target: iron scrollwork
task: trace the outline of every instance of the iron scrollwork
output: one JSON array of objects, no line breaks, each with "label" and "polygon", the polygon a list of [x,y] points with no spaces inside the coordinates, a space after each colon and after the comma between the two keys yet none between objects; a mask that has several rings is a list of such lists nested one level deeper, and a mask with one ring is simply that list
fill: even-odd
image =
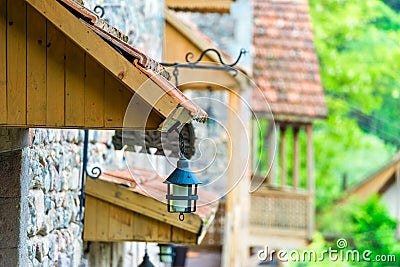
[{"label": "iron scrollwork", "polygon": [[[174,74],[176,81],[178,76],[177,68],[189,68],[208,69],[228,71],[232,71],[234,76],[238,75],[238,71],[235,67],[238,63],[243,55],[247,54],[247,50],[242,48],[236,60],[232,64],[227,64],[222,58],[221,53],[217,50],[213,48],[209,48],[203,51],[202,51],[198,59],[191,61],[194,56],[193,52],[188,52],[185,56],[185,63],[177,63],[179,62],[171,63],[159,63],[162,65],[168,67],[175,67]],[[214,53],[217,55],[218,59],[220,65],[210,65],[200,64],[203,58],[210,53]]]},{"label": "iron scrollwork", "polygon": [[231,64],[226,64],[223,60],[221,55],[219,51],[213,48],[208,48],[202,52],[197,60],[193,61],[192,61],[189,59],[194,57],[194,56],[193,52],[188,52],[185,57],[186,63],[194,65],[200,63],[203,58],[207,53],[211,52],[215,53],[218,57],[220,64],[227,67],[234,67],[238,63],[242,56],[246,54],[248,52],[244,49],[241,49],[236,61]]},{"label": "iron scrollwork", "polygon": [[100,18],[103,18],[105,13],[105,10],[103,6],[97,5],[96,5],[93,10]]},{"label": "iron scrollwork", "polygon": [[93,167],[89,172],[87,168],[88,160],[88,152],[89,134],[89,130],[85,130],[84,140],[83,155],[83,175],[87,175],[89,177],[93,179],[95,179],[99,178],[102,173],[102,172],[101,168],[96,166],[94,167]]}]

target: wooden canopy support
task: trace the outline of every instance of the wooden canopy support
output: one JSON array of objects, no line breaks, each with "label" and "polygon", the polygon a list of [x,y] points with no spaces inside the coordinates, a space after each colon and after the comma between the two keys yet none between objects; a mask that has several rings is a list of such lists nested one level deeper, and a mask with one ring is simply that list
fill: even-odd
[{"label": "wooden canopy support", "polygon": [[300,149],[299,134],[300,130],[298,127],[294,127],[293,130],[293,186],[296,191],[299,187],[300,171]]},{"label": "wooden canopy support", "polygon": [[315,197],[315,190],[314,167],[314,156],[313,137],[312,132],[313,134],[313,128],[311,123],[306,126],[307,146],[306,144],[307,172],[307,185],[309,201],[308,202],[308,215],[307,236],[309,240],[311,240],[314,232],[315,224],[315,205],[314,201]]},{"label": "wooden canopy support", "polygon": [[[167,80],[159,74],[135,62],[130,62],[84,24],[72,13],[56,1],[26,0],[8,0],[0,2],[0,127],[38,127],[61,128],[114,129],[126,127],[134,129],[165,130],[177,124],[182,124],[194,119],[204,119],[207,114],[189,100]],[[126,120],[124,126],[124,117],[129,105],[135,112],[130,120]],[[134,95],[134,101],[129,102]]]},{"label": "wooden canopy support", "polygon": [[[290,124],[277,121],[275,125],[270,123],[266,132],[264,142],[273,144],[268,147],[273,147],[274,142],[278,142],[278,159],[272,164],[268,181],[256,191],[251,194],[250,239],[251,246],[258,246],[262,245],[262,240],[268,239],[268,244],[275,248],[279,248],[283,245],[288,248],[300,248],[305,246],[312,238],[315,226],[314,203],[315,192],[313,142],[312,137],[312,124]],[[292,151],[293,164],[288,169],[287,160],[289,151]],[[269,149],[270,157],[273,157],[275,150]],[[301,164],[301,157],[304,157],[306,164]],[[276,164],[279,165],[279,173],[275,172],[277,168]],[[287,145],[292,145],[293,149],[288,149]],[[273,136],[274,131],[278,137]],[[303,177],[300,173],[304,173]]]},{"label": "wooden canopy support", "polygon": [[230,6],[233,1],[231,0],[203,0],[199,1],[189,0],[166,0],[165,4],[168,8],[179,11],[201,12],[208,13],[230,13]]},{"label": "wooden canopy support", "polygon": [[287,161],[286,156],[287,158],[286,143],[286,127],[282,126],[284,127],[280,127],[280,131],[279,148],[280,168],[281,169],[280,172],[280,184],[282,187],[286,187],[287,185]]}]

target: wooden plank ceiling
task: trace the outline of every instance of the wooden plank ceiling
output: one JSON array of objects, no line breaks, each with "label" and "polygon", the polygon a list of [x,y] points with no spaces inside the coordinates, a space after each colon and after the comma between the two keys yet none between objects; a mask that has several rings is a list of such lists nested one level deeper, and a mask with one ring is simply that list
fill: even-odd
[{"label": "wooden plank ceiling", "polygon": [[197,244],[201,242],[208,228],[214,219],[218,202],[214,202],[204,206],[205,203],[211,202],[212,196],[203,191],[199,193],[200,203],[196,213],[185,214],[185,221],[178,221],[178,213],[168,213],[166,205],[153,197],[165,199],[166,185],[161,182],[165,179],[153,172],[141,169],[134,169],[129,171],[106,172],[97,180],[88,179],[85,188],[86,199],[85,210],[84,239],[88,241],[102,241],[106,242],[127,241],[137,241],[167,243],[176,243]]},{"label": "wooden plank ceiling", "polygon": [[[72,13],[56,1],[26,0],[9,0],[0,2],[0,127],[37,127],[60,128],[116,129],[123,128],[124,117],[131,99],[135,93],[135,101],[129,108],[134,111],[127,126],[134,129],[156,130],[163,126],[165,131],[177,122],[184,123],[194,118],[201,120],[205,118],[205,112],[189,100],[164,77],[146,66],[130,62],[85,25]],[[144,89],[139,91],[141,85]]]}]

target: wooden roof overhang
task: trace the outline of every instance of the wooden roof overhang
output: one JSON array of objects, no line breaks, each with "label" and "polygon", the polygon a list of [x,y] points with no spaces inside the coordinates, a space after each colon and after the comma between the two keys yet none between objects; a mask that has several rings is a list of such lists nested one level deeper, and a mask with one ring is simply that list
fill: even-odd
[{"label": "wooden roof overhang", "polygon": [[141,169],[132,169],[127,171],[105,172],[98,180],[88,179],[85,188],[85,211],[84,240],[91,241],[111,242],[126,241],[137,241],[167,243],[199,244],[202,240],[216,213],[218,202],[206,205],[202,205],[213,198],[202,190],[199,194],[199,206],[196,212],[185,214],[185,221],[178,221],[178,213],[168,213],[167,205],[154,198],[165,199],[165,186],[162,182],[163,179],[154,172]]},{"label": "wooden roof overhang", "polygon": [[[9,0],[0,2],[0,127],[24,127],[107,129],[116,129],[127,128],[165,131],[172,127],[194,120],[206,120],[206,113],[188,99],[168,81],[169,75],[161,65],[107,32],[106,28],[113,28],[88,10],[71,0]],[[123,121],[128,107],[135,111],[132,119]],[[130,103],[133,95],[135,101]]]},{"label": "wooden roof overhang", "polygon": [[[181,63],[185,60],[186,54],[190,52],[194,54],[192,60],[196,60],[205,49],[213,48],[220,51],[210,39],[198,30],[190,26],[179,18],[171,11],[166,9],[164,13],[165,19],[164,41],[163,54],[163,61],[170,63],[176,62]],[[211,69],[201,69],[179,68],[179,88],[182,90],[190,89],[201,90],[228,90],[240,92],[249,86],[247,79],[241,74],[234,76],[231,71],[223,71]],[[210,53],[205,55],[200,64],[205,64],[213,66],[219,66],[219,59],[216,54]],[[228,54],[221,52],[225,62],[230,63],[234,61]],[[236,66],[240,72],[244,72],[244,70]],[[174,50],[169,48],[174,46]]]},{"label": "wooden roof overhang", "polygon": [[396,181],[396,172],[400,170],[400,153],[397,153],[388,163],[378,170],[374,172],[370,175],[364,180],[360,183],[353,187],[348,190],[345,197],[337,202],[342,203],[346,203],[352,196],[356,196],[358,198],[362,200],[367,200],[371,196],[375,194],[384,194]]},{"label": "wooden roof overhang", "polygon": [[178,11],[200,12],[203,13],[230,13],[230,4],[235,0],[196,0],[198,1],[192,0],[166,0],[165,3],[166,7]]}]

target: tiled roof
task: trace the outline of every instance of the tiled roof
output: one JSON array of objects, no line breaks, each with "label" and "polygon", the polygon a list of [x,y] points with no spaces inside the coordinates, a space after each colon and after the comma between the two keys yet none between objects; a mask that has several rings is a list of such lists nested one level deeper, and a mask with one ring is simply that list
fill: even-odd
[{"label": "tiled roof", "polygon": [[307,0],[290,1],[286,0],[253,0],[254,14],[254,53],[253,74],[256,82],[262,91],[262,94],[255,92],[253,96],[253,111],[262,113],[267,111],[264,96],[267,100],[275,119],[296,122],[311,121],[312,119],[326,117],[327,113],[323,90],[321,84],[318,59],[314,48],[312,28]]}]

